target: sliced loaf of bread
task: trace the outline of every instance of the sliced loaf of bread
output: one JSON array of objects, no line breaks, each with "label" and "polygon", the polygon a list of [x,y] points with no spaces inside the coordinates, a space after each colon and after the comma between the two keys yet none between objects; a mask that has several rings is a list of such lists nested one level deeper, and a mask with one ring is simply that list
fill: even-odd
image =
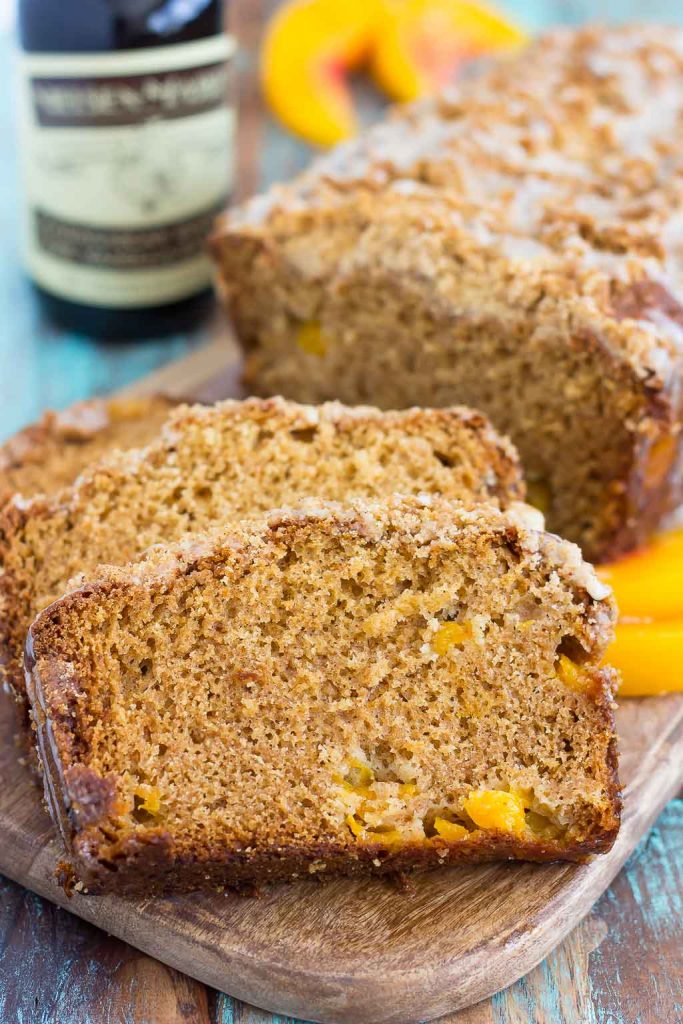
[{"label": "sliced loaf of bread", "polygon": [[508,502],[524,495],[517,455],[509,443],[496,434],[482,415],[465,409],[407,411],[383,413],[371,408],[352,409],[333,403],[316,408],[275,400],[249,400],[177,409],[156,441],[144,449],[115,453],[84,472],[73,487],[50,498],[11,501],[0,515],[0,668],[21,700],[23,693],[22,653],[28,627],[37,613],[63,593],[70,578],[103,562],[119,564],[135,558],[151,545],[173,541],[217,522],[237,520],[310,495],[339,501],[356,496],[375,498],[398,492],[414,494],[424,491],[454,498]]},{"label": "sliced loaf of bread", "polygon": [[249,884],[301,877],[387,872],[501,858],[578,860],[609,848],[619,828],[619,806],[612,713],[613,672],[600,666],[612,633],[614,607],[609,592],[573,545],[535,529],[537,514],[524,505],[506,512],[484,504],[472,506],[425,497],[346,505],[318,502],[153,549],[140,563],[98,570],[89,581],[45,610],[32,626],[27,651],[27,679],[44,767],[47,801],[74,860],[76,875],[88,889],[132,892]]}]

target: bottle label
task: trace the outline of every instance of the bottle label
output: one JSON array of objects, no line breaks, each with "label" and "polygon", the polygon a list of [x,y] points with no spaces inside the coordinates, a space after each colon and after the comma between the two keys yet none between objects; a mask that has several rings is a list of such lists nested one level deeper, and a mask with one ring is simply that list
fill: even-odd
[{"label": "bottle label", "polygon": [[235,114],[228,102],[229,59],[235,50],[233,38],[221,35],[195,42],[104,54],[25,54],[21,56],[21,145],[25,187],[24,249],[27,267],[34,280],[55,295],[89,305],[119,308],[160,305],[185,298],[209,284],[212,272],[205,251],[205,240],[230,191]]}]

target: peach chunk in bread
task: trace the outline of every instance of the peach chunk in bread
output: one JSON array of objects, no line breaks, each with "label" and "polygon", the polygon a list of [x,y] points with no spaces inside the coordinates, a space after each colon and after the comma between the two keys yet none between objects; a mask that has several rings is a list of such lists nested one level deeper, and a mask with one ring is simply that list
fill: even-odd
[{"label": "peach chunk in bread", "polygon": [[[536,513],[524,505],[508,511],[416,496],[373,503],[311,503],[152,550],[139,564],[99,570],[91,580],[44,611],[30,630],[27,676],[51,812],[59,825],[80,879],[89,889],[128,892],[258,883],[316,875],[393,872],[463,861],[579,859],[610,848],[619,827],[611,671],[599,666],[612,635],[614,608],[609,592],[571,544],[537,530]],[[571,660],[586,681],[582,689],[567,684],[560,671],[561,658]]]}]

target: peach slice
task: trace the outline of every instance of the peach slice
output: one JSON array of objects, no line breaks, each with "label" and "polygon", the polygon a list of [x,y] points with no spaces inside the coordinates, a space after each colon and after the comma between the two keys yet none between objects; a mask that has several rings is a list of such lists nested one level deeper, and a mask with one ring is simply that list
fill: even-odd
[{"label": "peach slice", "polygon": [[292,131],[321,146],[333,145],[356,134],[357,124],[352,100],[346,79],[349,71],[366,62],[375,36],[380,0],[293,0],[281,7],[270,22],[262,47],[260,68],[262,85],[271,109]]},{"label": "peach slice", "polygon": [[527,41],[525,34],[490,7],[472,0],[382,0],[380,25],[371,60],[371,72],[377,85],[396,100],[405,101],[431,94],[450,81],[462,60],[481,54],[519,47]]},{"label": "peach slice", "polygon": [[616,638],[608,650],[606,661],[621,672],[622,682],[619,688],[619,696],[647,696],[683,690],[683,619],[657,622],[619,622],[616,631]]},{"label": "peach slice", "polygon": [[620,618],[617,624],[615,640],[608,650],[606,661],[621,672],[622,683],[619,689],[619,696],[643,696],[683,690],[683,527],[660,533],[644,548],[598,569],[599,576],[612,587],[619,608]]},{"label": "peach slice", "polygon": [[650,619],[659,620],[683,616],[683,528],[678,528],[656,535],[648,546],[615,562],[599,567],[598,574],[613,590],[622,618]]}]

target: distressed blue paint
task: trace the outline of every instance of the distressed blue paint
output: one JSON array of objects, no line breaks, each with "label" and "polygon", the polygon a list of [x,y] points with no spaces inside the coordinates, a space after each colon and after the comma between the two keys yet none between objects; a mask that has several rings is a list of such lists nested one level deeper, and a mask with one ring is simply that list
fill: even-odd
[{"label": "distressed blue paint", "polygon": [[311,1024],[311,1022],[302,1021],[286,1016],[269,1014],[265,1011],[247,1009],[242,1003],[227,995],[219,994],[216,1004],[215,1013],[215,1024]]},{"label": "distressed blue paint", "polygon": [[[492,1002],[493,1013],[496,1024],[511,1024],[520,1020],[557,1022],[557,1024],[566,1020],[562,1005],[562,993],[557,983],[555,966],[549,957],[538,969],[531,984],[529,978],[524,978],[514,985],[493,997]],[[585,1019],[580,1024],[594,1024],[593,1019]],[[542,974],[542,981],[539,985],[538,972]]]},{"label": "distressed blue paint", "polygon": [[[668,854],[661,825],[656,825],[640,843],[626,869],[626,873],[633,896],[637,904],[646,909],[651,926],[662,937],[680,935],[683,921],[683,859],[671,858]],[[683,800],[671,802],[666,822],[667,826],[676,829],[683,837]],[[657,866],[655,870],[637,872],[631,869],[633,863],[641,859]]]},{"label": "distressed blue paint", "polygon": [[[681,899],[683,887],[683,800],[679,799],[670,803],[648,835],[643,838],[613,885],[597,904],[596,911],[610,921],[611,935],[594,951],[591,978],[596,1008],[596,1024],[649,1024],[656,1021],[683,1021],[683,912]],[[634,988],[634,978],[638,1004],[623,1006],[623,1016],[615,1014],[609,1002],[617,997],[622,984]],[[623,948],[631,951],[630,959],[622,954]]]}]

